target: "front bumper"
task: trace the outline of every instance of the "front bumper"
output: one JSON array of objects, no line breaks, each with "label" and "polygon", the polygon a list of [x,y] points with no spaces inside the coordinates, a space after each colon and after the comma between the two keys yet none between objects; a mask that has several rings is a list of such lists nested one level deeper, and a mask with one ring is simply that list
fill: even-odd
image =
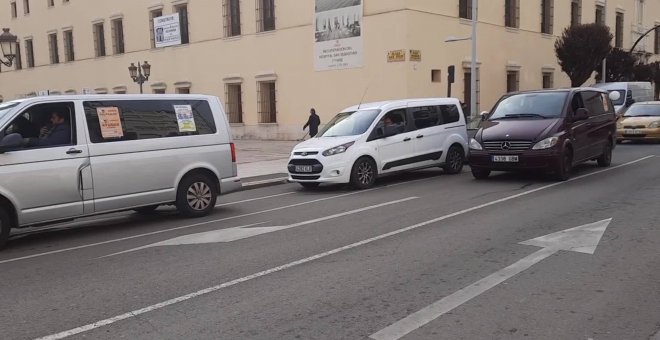
[{"label": "front bumper", "polygon": [[[471,168],[498,171],[511,171],[534,170],[547,170],[551,171],[558,168],[562,162],[561,153],[557,148],[546,150],[530,150],[522,152],[500,152],[471,150],[468,158],[468,162]],[[504,162],[496,162],[492,160],[494,155],[501,156],[519,156],[519,161],[514,163]]]},{"label": "front bumper", "polygon": [[[352,164],[345,154],[342,154],[329,157],[291,157],[287,166],[289,177],[289,181],[295,182],[336,183],[334,184],[350,183],[350,173]],[[295,165],[312,166],[312,172],[296,172]]]},{"label": "front bumper", "polygon": [[[617,140],[621,141],[622,140],[660,140],[660,128],[642,128],[640,129],[617,129]],[[634,130],[635,132],[634,134],[625,132],[631,132],[628,130]]]}]

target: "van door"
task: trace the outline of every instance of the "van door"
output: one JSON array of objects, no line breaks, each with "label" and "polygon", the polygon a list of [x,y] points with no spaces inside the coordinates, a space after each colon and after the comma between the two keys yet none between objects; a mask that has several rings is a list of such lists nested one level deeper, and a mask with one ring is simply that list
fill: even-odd
[{"label": "van door", "polygon": [[[414,165],[411,159],[413,157],[414,149],[413,135],[414,131],[410,131],[411,129],[407,118],[406,109],[396,109],[385,114],[377,124],[373,134],[377,139],[371,142],[376,144],[380,162],[380,167],[379,172],[385,173],[403,170],[412,168]],[[388,137],[380,137],[379,132],[383,133]]]},{"label": "van door", "polygon": [[85,186],[91,186],[91,183],[85,183],[86,178],[84,174],[89,167],[88,151],[84,131],[82,127],[73,102],[50,102],[30,106],[21,112],[2,132],[7,135],[14,133],[19,134],[29,142],[23,147],[0,155],[0,191],[15,202],[19,218],[19,224],[23,226],[83,216],[83,192]]},{"label": "van door", "polygon": [[589,139],[590,143],[587,158],[596,157],[601,155],[607,143],[609,143],[611,134],[614,133],[615,125],[615,120],[613,115],[609,109],[609,101],[605,94],[594,91],[584,91],[582,95],[584,103],[589,112],[590,116],[587,124],[589,129]]},{"label": "van door", "polygon": [[460,114],[456,105],[430,105],[428,106],[413,106],[408,108],[410,118],[416,128],[415,139],[415,156],[417,166],[424,166],[439,165],[443,156],[443,151],[447,149],[446,141],[451,132],[449,128],[451,123],[456,123],[460,118]]},{"label": "van door", "polygon": [[571,100],[571,104],[568,116],[570,121],[569,125],[569,131],[574,154],[574,161],[581,161],[588,157],[589,149],[591,142],[589,139],[589,120],[577,121],[573,120],[573,118],[578,109],[582,108],[586,108],[584,104],[582,96],[580,92],[576,92]]}]

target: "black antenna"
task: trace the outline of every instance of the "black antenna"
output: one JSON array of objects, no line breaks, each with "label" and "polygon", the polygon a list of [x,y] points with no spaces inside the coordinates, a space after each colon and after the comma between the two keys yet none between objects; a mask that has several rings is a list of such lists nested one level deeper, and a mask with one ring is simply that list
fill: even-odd
[{"label": "black antenna", "polygon": [[366,87],[362,97],[361,98],[360,102],[357,108],[357,110],[359,110],[364,99],[367,93],[371,82],[369,82]]}]

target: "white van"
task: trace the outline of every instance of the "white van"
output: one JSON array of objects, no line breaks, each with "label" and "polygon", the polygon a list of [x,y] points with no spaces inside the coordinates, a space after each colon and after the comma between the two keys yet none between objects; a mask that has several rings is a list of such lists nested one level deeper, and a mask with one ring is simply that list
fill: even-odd
[{"label": "white van", "polygon": [[372,186],[378,176],[431,167],[443,167],[447,173],[454,174],[461,172],[468,152],[468,138],[465,118],[458,100],[451,98],[431,98],[390,101],[357,105],[346,109],[335,116],[317,136],[299,144],[293,150],[288,164],[289,180],[298,183],[307,188],[313,188],[322,183],[349,183],[356,188],[363,189]]},{"label": "white van", "polygon": [[0,105],[0,246],[6,242],[11,228],[32,226],[78,218],[91,215],[134,209],[140,212],[148,212],[162,205],[174,204],[183,216],[196,217],[207,215],[214,208],[217,196],[237,190],[241,187],[230,130],[222,105],[217,97],[196,95],[83,95],[37,97],[7,102]]},{"label": "white van", "polygon": [[637,102],[645,102],[654,100],[654,90],[652,84],[649,82],[613,82],[609,83],[598,83],[593,85],[592,87],[606,90],[609,92],[619,92],[620,96],[620,99],[614,102],[615,111],[618,115],[622,115],[631,105]]}]

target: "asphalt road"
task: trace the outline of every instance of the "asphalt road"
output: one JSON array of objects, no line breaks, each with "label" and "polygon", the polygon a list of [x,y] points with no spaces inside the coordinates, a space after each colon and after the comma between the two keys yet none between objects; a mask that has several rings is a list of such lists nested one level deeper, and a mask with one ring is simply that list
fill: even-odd
[{"label": "asphalt road", "polygon": [[[660,145],[622,145],[616,149],[612,167],[604,169],[590,163],[580,167],[572,180],[561,184],[539,175],[498,174],[486,181],[475,181],[468,172],[455,176],[443,175],[441,170],[428,170],[381,180],[375,189],[357,192],[341,187],[324,187],[312,192],[290,184],[236,193],[222,198],[214,214],[203,219],[185,220],[166,208],[150,216],[122,213],[40,230],[24,230],[14,236],[7,249],[0,253],[0,339],[11,339],[233,339],[396,339],[382,335],[384,330],[401,330],[400,321],[421,310],[424,317],[414,317],[402,339],[651,339],[660,327]],[[481,279],[503,277],[503,269],[517,265],[545,248],[520,243],[534,238],[601,221],[607,228],[601,238],[588,245],[596,248],[593,254],[565,250],[553,251],[537,262],[524,261],[530,267],[485,290]],[[438,315],[426,313],[427,307],[455,296],[465,300]],[[484,290],[473,297],[467,287]]]}]

